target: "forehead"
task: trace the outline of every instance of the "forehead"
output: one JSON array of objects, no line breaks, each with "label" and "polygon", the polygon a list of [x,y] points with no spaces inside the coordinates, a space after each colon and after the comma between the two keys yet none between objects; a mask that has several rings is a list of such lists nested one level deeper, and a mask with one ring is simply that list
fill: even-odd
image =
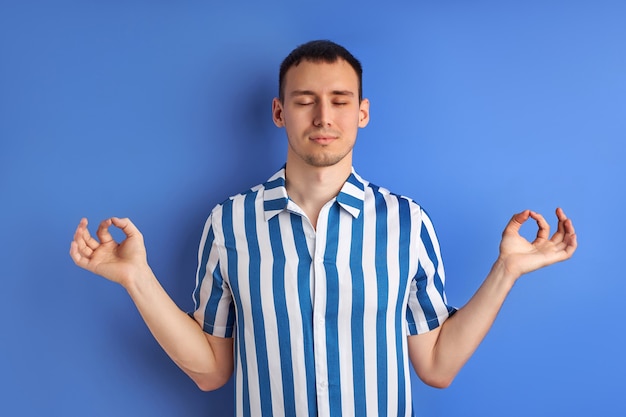
[{"label": "forehead", "polygon": [[296,66],[292,66],[285,74],[285,93],[287,96],[291,92],[297,90],[306,90],[310,91],[323,92],[327,90],[339,90],[350,91],[358,95],[359,82],[357,72],[344,59],[339,59],[333,63],[323,62],[316,62],[304,60]]}]

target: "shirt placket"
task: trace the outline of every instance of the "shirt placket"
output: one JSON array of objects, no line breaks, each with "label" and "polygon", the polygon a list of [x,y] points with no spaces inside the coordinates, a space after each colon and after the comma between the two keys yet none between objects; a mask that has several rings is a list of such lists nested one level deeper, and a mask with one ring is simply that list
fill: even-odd
[{"label": "shirt placket", "polygon": [[320,212],[317,223],[317,228],[314,233],[312,280],[313,308],[313,334],[315,373],[316,381],[316,393],[318,409],[318,416],[323,417],[330,416],[330,407],[329,398],[327,350],[326,337],[326,314],[327,290],[326,271],[324,265],[324,255],[326,244],[329,207],[333,204],[333,200],[324,206]]}]

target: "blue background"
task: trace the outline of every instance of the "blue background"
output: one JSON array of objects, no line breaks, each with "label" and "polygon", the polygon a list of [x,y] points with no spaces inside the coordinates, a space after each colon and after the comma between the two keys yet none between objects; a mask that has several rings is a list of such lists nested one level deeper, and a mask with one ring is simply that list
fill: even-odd
[{"label": "blue background", "polygon": [[[480,284],[497,255],[500,232],[513,213],[529,207],[546,214],[554,226],[553,208],[560,204],[575,222],[580,246],[572,260],[528,275],[516,284],[490,334],[448,390],[435,390],[415,380],[414,401],[421,416],[523,416],[626,415],[623,377],[626,371],[624,348],[624,204],[626,117],[626,3],[618,1],[435,1],[384,3],[326,1],[281,3],[105,1],[0,1],[0,316],[0,415],[13,416],[229,416],[232,412],[232,382],[220,391],[203,394],[167,357],[152,338],[123,288],[74,267],[67,250],[78,220],[84,215],[94,224],[111,215],[132,217],[145,235],[151,265],[167,290],[183,310],[191,310],[197,245],[207,212],[222,199],[266,179],[284,163],[286,140],[271,122],[271,100],[276,93],[278,64],[294,46],[314,38],[330,38],[348,47],[365,64],[364,93],[371,101],[371,124],[360,132],[354,163],[360,174],[371,181],[416,199],[430,212],[438,231],[447,268],[448,299],[455,305],[463,305]],[[530,237],[535,229],[526,225],[522,231]]]}]

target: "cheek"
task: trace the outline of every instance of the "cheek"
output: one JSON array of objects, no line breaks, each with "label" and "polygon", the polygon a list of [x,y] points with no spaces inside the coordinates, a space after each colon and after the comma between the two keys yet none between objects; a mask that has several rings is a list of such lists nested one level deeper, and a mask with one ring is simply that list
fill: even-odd
[{"label": "cheek", "polygon": [[348,114],[344,114],[337,120],[344,131],[354,131],[358,130],[358,126],[360,122],[360,114],[357,113],[356,116],[352,111]]},{"label": "cheek", "polygon": [[299,111],[292,111],[285,113],[283,117],[286,125],[297,127],[307,124],[310,118],[306,111],[302,109]]}]

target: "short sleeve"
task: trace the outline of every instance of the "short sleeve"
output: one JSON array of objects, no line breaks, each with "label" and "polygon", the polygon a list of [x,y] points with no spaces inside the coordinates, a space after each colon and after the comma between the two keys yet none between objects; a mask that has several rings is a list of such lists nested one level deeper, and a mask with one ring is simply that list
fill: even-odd
[{"label": "short sleeve", "polygon": [[220,243],[224,241],[220,237],[220,228],[214,225],[215,220],[219,217],[219,213],[214,210],[205,223],[198,251],[198,266],[196,274],[196,285],[192,296],[195,308],[193,316],[206,333],[220,337],[232,337],[235,321],[235,314],[232,294],[227,280],[223,275],[220,260]]},{"label": "short sleeve", "polygon": [[445,292],[445,273],[438,240],[432,223],[428,215],[423,209],[418,207],[413,214],[413,221],[416,227],[412,233],[412,246],[417,254],[417,271],[411,282],[407,305],[406,318],[408,334],[413,335],[427,332],[439,326],[449,317],[456,312],[456,308],[448,305]]}]

